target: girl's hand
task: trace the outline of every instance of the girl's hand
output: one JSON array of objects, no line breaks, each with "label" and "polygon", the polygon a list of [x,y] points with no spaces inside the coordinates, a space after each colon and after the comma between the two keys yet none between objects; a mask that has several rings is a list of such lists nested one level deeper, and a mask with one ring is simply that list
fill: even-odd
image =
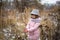
[{"label": "girl's hand", "polygon": [[29,31],[26,29],[24,29],[25,34],[27,32]]}]

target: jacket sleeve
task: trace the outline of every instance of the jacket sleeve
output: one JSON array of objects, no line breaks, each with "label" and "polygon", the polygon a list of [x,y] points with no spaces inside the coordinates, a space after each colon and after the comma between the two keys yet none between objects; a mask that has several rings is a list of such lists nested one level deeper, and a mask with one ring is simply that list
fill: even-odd
[{"label": "jacket sleeve", "polygon": [[38,28],[40,25],[40,23],[36,23],[34,26],[34,27],[29,28],[28,31],[33,31],[37,29],[38,29]]},{"label": "jacket sleeve", "polygon": [[26,29],[29,30],[29,25],[31,20],[29,20],[29,22],[27,24]]},{"label": "jacket sleeve", "polygon": [[40,18],[38,22],[32,27],[27,30],[29,31],[33,31],[37,29],[37,27],[38,29],[42,20],[42,18]]}]

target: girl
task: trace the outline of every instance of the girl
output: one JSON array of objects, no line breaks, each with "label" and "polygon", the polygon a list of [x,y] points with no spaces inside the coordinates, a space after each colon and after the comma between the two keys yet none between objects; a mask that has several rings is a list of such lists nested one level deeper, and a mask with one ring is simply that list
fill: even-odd
[{"label": "girl", "polygon": [[25,30],[23,31],[26,32],[27,32],[28,36],[28,40],[38,40],[40,35],[39,27],[40,25],[41,18],[39,16],[39,10],[37,9],[33,9],[31,13],[31,18],[30,18]]}]

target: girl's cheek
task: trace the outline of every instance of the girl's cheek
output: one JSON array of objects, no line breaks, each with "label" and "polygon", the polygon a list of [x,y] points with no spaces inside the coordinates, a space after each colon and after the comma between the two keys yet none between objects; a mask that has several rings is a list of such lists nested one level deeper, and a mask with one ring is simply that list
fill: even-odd
[{"label": "girl's cheek", "polygon": [[31,16],[31,18],[35,18],[35,16]]}]

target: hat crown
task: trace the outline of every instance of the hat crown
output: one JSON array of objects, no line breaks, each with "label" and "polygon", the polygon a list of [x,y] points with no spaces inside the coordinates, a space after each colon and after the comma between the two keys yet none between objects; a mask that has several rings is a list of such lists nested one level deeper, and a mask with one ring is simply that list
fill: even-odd
[{"label": "hat crown", "polygon": [[39,10],[37,9],[33,9],[31,13],[32,14],[39,15]]}]

